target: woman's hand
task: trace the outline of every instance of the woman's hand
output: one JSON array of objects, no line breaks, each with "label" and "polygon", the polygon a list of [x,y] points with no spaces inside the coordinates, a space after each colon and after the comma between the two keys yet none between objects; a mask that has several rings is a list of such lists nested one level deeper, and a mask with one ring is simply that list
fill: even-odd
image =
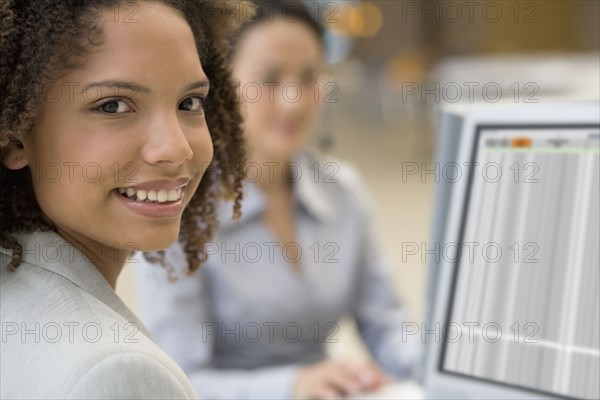
[{"label": "woman's hand", "polygon": [[328,360],[322,362],[309,365],[301,369],[295,384],[293,393],[294,399],[326,400],[339,398],[364,392],[375,390],[390,380],[381,369],[371,362],[340,361],[334,360]]}]

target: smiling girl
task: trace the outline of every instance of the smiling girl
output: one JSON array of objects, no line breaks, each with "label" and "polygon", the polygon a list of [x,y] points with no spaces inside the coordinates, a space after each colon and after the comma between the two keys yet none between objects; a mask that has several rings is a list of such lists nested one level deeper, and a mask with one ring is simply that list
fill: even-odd
[{"label": "smiling girl", "polygon": [[190,271],[197,269],[205,257],[203,245],[216,229],[215,205],[222,194],[234,198],[234,217],[240,215],[241,175],[236,169],[243,163],[240,122],[234,90],[226,64],[227,38],[250,13],[243,2],[187,1],[97,1],[73,0],[1,1],[0,6],[0,315],[2,323],[0,398],[193,398],[197,396],[182,371],[155,343],[144,327],[113,291],[125,260],[136,250],[151,252],[166,267],[163,250],[178,239],[184,247]]}]

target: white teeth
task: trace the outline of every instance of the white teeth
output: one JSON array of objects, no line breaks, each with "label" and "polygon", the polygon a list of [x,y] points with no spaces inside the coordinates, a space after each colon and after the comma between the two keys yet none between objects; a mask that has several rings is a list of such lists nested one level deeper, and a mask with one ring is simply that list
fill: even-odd
[{"label": "white teeth", "polygon": [[179,199],[181,191],[180,189],[173,189],[168,191],[168,201],[174,201]]},{"label": "white teeth", "polygon": [[132,188],[118,188],[118,192],[123,195],[125,195],[130,198],[133,198],[139,201],[159,202],[159,203],[175,201],[181,199],[182,189],[174,189],[168,190],[164,189],[145,191],[147,190],[136,190]]},{"label": "white teeth", "polygon": [[166,190],[159,190],[157,196],[158,203],[159,202],[166,202],[168,199],[168,191]]}]

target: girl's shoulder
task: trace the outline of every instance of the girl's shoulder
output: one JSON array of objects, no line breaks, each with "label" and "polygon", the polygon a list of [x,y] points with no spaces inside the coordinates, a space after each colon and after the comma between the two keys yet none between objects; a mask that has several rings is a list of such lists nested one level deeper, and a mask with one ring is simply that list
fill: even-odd
[{"label": "girl's shoulder", "polygon": [[374,202],[371,196],[368,186],[359,169],[350,161],[313,151],[305,151],[298,157],[296,162],[303,167],[302,179],[310,185],[316,187],[318,192],[322,193],[324,197],[328,198],[330,203],[335,205],[339,208],[343,208],[348,211],[353,211],[361,214],[374,206]]},{"label": "girl's shoulder", "polygon": [[46,397],[59,398],[153,398],[158,397],[181,398],[194,398],[195,394],[183,372],[156,344],[148,335],[137,318],[128,319],[100,299],[86,291],[65,277],[24,260],[15,271],[8,271],[5,266],[10,258],[6,253],[0,253],[0,313],[2,320],[1,360],[3,373],[2,398]]}]

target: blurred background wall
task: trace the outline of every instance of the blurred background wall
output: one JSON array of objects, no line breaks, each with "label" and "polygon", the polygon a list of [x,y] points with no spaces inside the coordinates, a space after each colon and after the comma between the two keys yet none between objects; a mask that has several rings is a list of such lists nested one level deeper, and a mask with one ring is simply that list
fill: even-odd
[{"label": "blurred background wall", "polygon": [[[319,87],[326,93],[320,126],[312,145],[321,151],[352,162],[359,168],[376,201],[382,245],[391,255],[397,292],[411,309],[413,321],[423,321],[427,263],[418,256],[402,255],[403,244],[414,243],[432,248],[430,237],[432,199],[435,180],[434,175],[408,174],[415,166],[421,171],[434,169],[437,121],[440,110],[446,105],[459,103],[467,106],[475,102],[542,102],[563,99],[591,100],[599,98],[600,0],[553,0],[531,1],[500,0],[456,1],[351,0],[341,1],[307,0],[307,5],[328,28],[328,75]],[[349,321],[345,321],[337,337],[340,342],[331,345],[331,354],[360,358],[365,353]],[[131,271],[126,269],[117,289],[135,311],[135,291],[131,279]]]}]

